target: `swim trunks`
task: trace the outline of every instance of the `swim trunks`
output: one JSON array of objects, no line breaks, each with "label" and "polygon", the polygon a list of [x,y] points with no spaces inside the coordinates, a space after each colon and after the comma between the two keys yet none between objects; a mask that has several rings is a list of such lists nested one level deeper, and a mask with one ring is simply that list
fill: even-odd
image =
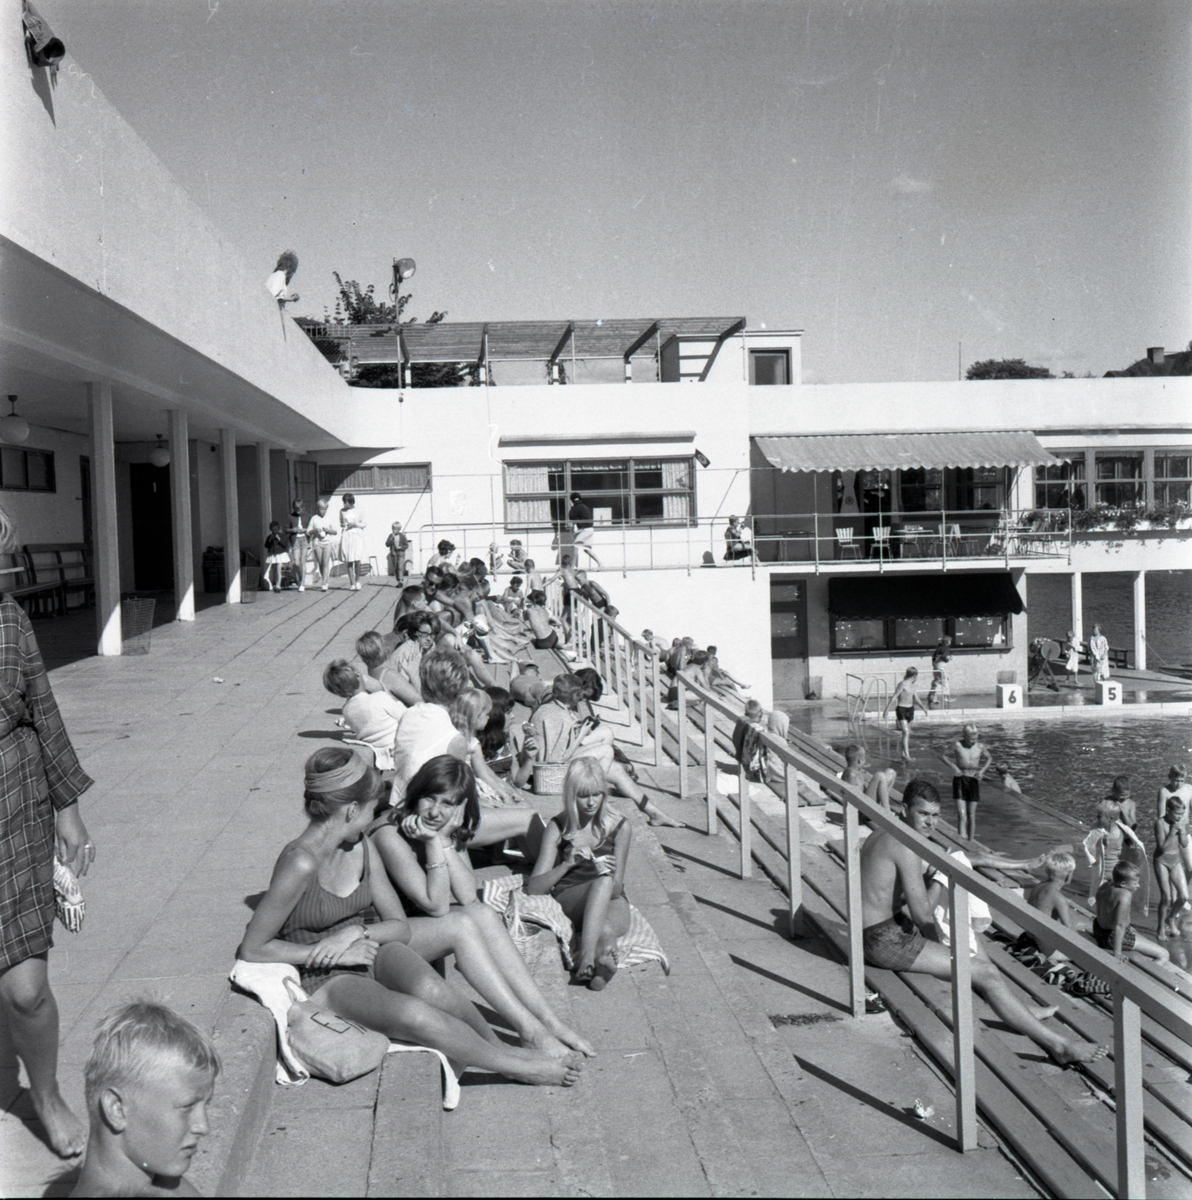
[{"label": "swim trunks", "polygon": [[911,969],[927,941],[916,925],[905,915],[899,914],[883,922],[865,928],[863,932],[863,944],[865,961],[873,966],[897,971]]},{"label": "swim trunks", "polygon": [[914,707],[896,706],[896,716],[897,720],[907,722],[908,724],[912,722],[914,718]]},{"label": "swim trunks", "polygon": [[558,635],[557,630],[552,630],[548,636],[544,638],[533,638],[533,644],[536,649],[545,650],[550,650],[556,648],[558,644]]},{"label": "swim trunks", "polygon": [[976,777],[962,776],[954,776],[952,782],[952,789],[953,799],[960,799],[967,803],[976,803],[980,801],[979,788],[979,781]]},{"label": "swim trunks", "polygon": [[[1094,940],[1098,946],[1112,953],[1113,949],[1114,929],[1105,930],[1098,922],[1094,920],[1092,928]],[[1122,952],[1127,952],[1133,949],[1136,943],[1136,931],[1132,925],[1128,925],[1123,936],[1121,946]]]}]

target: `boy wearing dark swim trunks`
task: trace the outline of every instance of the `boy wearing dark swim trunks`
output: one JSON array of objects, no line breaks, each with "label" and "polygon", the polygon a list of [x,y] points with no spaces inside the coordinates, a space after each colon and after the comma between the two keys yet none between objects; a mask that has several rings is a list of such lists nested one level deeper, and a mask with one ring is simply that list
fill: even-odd
[{"label": "boy wearing dark swim trunks", "polygon": [[883,717],[887,714],[892,704],[895,708],[896,726],[901,735],[901,752],[903,760],[907,762],[911,761],[909,745],[911,724],[914,719],[914,710],[917,703],[926,716],[928,710],[917,694],[918,669],[912,666],[907,668],[903,678],[898,684],[883,712]]},{"label": "boy wearing dark swim trunks", "polygon": [[980,796],[980,782],[993,760],[988,748],[979,741],[977,727],[970,722],[963,727],[961,738],[952,745],[952,758],[947,754],[942,755],[945,762],[952,767],[955,773],[952,783],[952,794],[956,804],[958,832],[961,838],[975,839],[975,819]]},{"label": "boy wearing dark swim trunks", "polygon": [[1113,868],[1112,879],[1104,882],[1098,890],[1095,900],[1096,908],[1092,929],[1093,938],[1097,945],[1122,962],[1149,959],[1162,963],[1170,960],[1167,950],[1138,933],[1130,922],[1132,900],[1141,883],[1140,871],[1134,863],[1119,861]]}]

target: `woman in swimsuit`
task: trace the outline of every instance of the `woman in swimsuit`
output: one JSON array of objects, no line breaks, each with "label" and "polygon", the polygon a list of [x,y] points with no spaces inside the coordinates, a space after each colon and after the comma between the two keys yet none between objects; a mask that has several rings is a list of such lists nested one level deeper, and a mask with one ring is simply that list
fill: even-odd
[{"label": "woman in swimsuit", "polygon": [[[569,1086],[577,1081],[581,1063],[578,1056],[554,1057],[539,1049],[508,1046],[499,1040],[472,1003],[446,983],[409,944],[414,934],[383,866],[365,834],[374,817],[375,806],[384,789],[378,772],[358,753],[340,745],[319,750],[306,762],[304,798],[309,825],[282,850],[265,894],[249,922],[237,956],[249,962],[291,963],[300,969],[303,986],[320,1005],[390,1038],[436,1048],[455,1062],[532,1084]],[[373,911],[380,920],[365,924]]]},{"label": "woman in swimsuit", "polygon": [[603,990],[616,971],[615,947],[618,939],[628,931],[631,916],[623,885],[632,832],[626,819],[606,804],[607,785],[603,770],[593,758],[579,758],[569,765],[563,788],[564,812],[548,823],[539,858],[526,889],[529,894],[552,894],[581,934],[573,979],[595,991]]},{"label": "woman in swimsuit", "polygon": [[1159,940],[1165,940],[1170,936],[1179,937],[1178,913],[1189,906],[1187,879],[1183,868],[1182,855],[1189,845],[1189,834],[1186,822],[1187,809],[1181,798],[1173,796],[1168,799],[1164,817],[1156,820],[1154,830],[1155,849],[1153,863],[1160,890],[1157,926]]},{"label": "woman in swimsuit", "polygon": [[910,728],[914,718],[914,710],[917,703],[926,715],[929,711],[917,694],[917,685],[918,669],[913,666],[907,668],[904,677],[898,684],[893,695],[883,711],[883,717],[887,714],[891,705],[895,705],[896,726],[901,735],[901,750],[903,762],[911,762],[910,749]]},{"label": "woman in swimsuit", "polygon": [[374,825],[373,843],[392,882],[417,910],[409,919],[410,947],[429,962],[454,953],[459,972],[520,1036],[522,1044],[561,1058],[571,1049],[590,1055],[594,1049],[564,1024],[550,1008],[495,910],[477,900],[477,885],[465,847],[480,818],[472,773],[466,764],[448,754],[429,760],[410,781],[403,804]]}]

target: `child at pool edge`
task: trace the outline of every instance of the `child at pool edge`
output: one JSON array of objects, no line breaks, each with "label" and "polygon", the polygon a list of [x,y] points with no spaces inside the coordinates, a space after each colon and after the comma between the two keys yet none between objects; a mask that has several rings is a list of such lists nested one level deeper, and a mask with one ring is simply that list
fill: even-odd
[{"label": "child at pool edge", "polygon": [[1155,821],[1154,830],[1155,849],[1153,857],[1153,865],[1160,888],[1157,924],[1157,935],[1160,941],[1180,936],[1178,914],[1189,907],[1188,884],[1182,861],[1189,844],[1189,833],[1185,820],[1186,806],[1180,797],[1173,795],[1168,798],[1164,816]]},{"label": "child at pool edge", "polygon": [[1090,906],[1095,905],[1098,890],[1104,884],[1118,862],[1127,835],[1139,847],[1145,849],[1133,830],[1121,820],[1121,805],[1112,799],[1107,799],[1098,804],[1095,811],[1097,824],[1084,840],[1083,844],[1088,864],[1096,869],[1091,878],[1088,899]]},{"label": "child at pool edge", "polygon": [[1163,964],[1170,960],[1167,950],[1138,933],[1130,923],[1131,907],[1134,893],[1140,885],[1141,875],[1137,866],[1129,862],[1118,862],[1113,869],[1112,879],[1102,883],[1095,898],[1096,908],[1092,930],[1094,940],[1099,947],[1110,952],[1117,960],[1123,962],[1149,959]]},{"label": "child at pool edge", "polygon": [[[1062,890],[1070,881],[1075,872],[1076,862],[1072,855],[1063,851],[1051,851],[1044,857],[1043,866],[1047,879],[1027,889],[1025,899],[1030,906],[1075,933],[1069,905]],[[1050,961],[1054,962],[1067,958],[1062,952],[1046,943],[1040,945],[1034,935],[1024,932],[1019,939],[1019,945],[1033,945],[1049,956]]]},{"label": "child at pool edge", "polygon": [[953,768],[952,793],[956,807],[958,833],[960,837],[975,840],[975,820],[980,799],[980,783],[993,760],[988,748],[979,740],[977,726],[970,722],[964,725],[961,738],[954,742],[951,749],[953,758],[946,754],[941,755],[945,763]]},{"label": "child at pool edge", "polygon": [[207,1111],[222,1064],[207,1035],[163,1005],[138,999],[111,1012],[100,1025],[85,1070],[85,1096],[90,1125],[86,1156],[72,1196],[196,1196],[200,1194],[184,1177],[200,1141],[209,1131]]}]

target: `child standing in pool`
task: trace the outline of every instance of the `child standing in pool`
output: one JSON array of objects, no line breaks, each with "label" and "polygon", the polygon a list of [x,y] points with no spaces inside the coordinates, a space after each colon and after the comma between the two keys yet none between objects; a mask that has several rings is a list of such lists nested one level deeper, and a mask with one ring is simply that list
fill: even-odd
[{"label": "child standing in pool", "polygon": [[952,783],[953,796],[956,806],[959,837],[975,839],[975,821],[980,795],[980,782],[992,762],[992,756],[988,749],[978,738],[978,731],[975,724],[969,723],[963,727],[961,738],[952,744],[952,758],[947,754],[942,755],[943,759],[955,772]]},{"label": "child standing in pool", "polygon": [[[1184,803],[1184,814],[1180,824],[1187,826],[1192,806],[1192,786],[1186,782],[1186,774],[1183,766],[1173,765],[1169,771],[1168,781],[1158,789],[1158,803],[1157,816],[1161,818],[1165,815],[1167,800],[1173,796],[1179,798]],[[1192,843],[1182,848],[1182,858],[1185,874],[1192,875]]]},{"label": "child standing in pool", "polygon": [[1098,803],[1096,810],[1097,824],[1085,839],[1083,844],[1088,864],[1094,868],[1091,879],[1088,900],[1090,905],[1096,904],[1098,889],[1111,878],[1115,867],[1120,860],[1125,839],[1129,838],[1133,844],[1144,850],[1143,844],[1132,829],[1121,820],[1121,806],[1113,798]]},{"label": "child standing in pool", "polygon": [[1177,913],[1189,907],[1188,887],[1182,859],[1188,848],[1187,807],[1179,796],[1168,797],[1164,816],[1156,820],[1154,827],[1155,850],[1153,862],[1160,889],[1157,926],[1159,940],[1166,940],[1169,936],[1178,937],[1180,933]]},{"label": "child standing in pool", "polygon": [[929,711],[917,694],[918,669],[912,666],[907,668],[904,677],[898,684],[893,695],[883,711],[883,717],[887,714],[891,705],[895,705],[896,726],[901,735],[901,753],[903,761],[911,763],[910,748],[910,728],[914,718],[915,705],[918,704],[926,716]]}]

